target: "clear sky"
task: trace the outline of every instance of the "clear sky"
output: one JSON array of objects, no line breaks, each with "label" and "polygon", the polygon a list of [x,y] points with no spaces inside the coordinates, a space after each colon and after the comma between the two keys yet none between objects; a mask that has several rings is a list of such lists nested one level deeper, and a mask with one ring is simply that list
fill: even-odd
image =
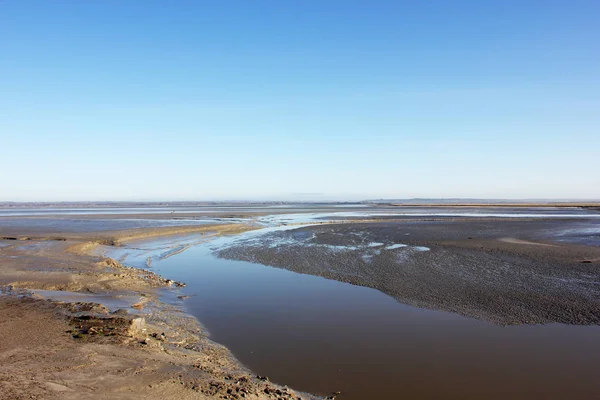
[{"label": "clear sky", "polygon": [[431,197],[529,198],[600,198],[600,1],[498,1],[337,1],[333,0],[211,1],[53,1],[1,0],[0,5],[0,200],[166,200],[271,199],[316,201],[341,199]]}]

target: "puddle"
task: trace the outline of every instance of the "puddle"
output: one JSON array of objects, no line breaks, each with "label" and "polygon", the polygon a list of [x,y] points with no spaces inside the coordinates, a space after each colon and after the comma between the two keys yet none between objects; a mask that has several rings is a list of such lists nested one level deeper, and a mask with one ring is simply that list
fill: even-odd
[{"label": "puddle", "polygon": [[430,251],[430,248],[423,246],[412,246],[411,248],[417,251],[422,251],[422,252],[426,251]]},{"label": "puddle", "polygon": [[134,304],[138,303],[144,299],[137,295],[90,294],[64,291],[42,290],[28,290],[28,291],[45,299],[62,302],[92,302],[102,304],[108,308],[111,312],[120,309],[125,309],[131,314],[139,314],[141,311],[131,307]]},{"label": "puddle", "polygon": [[386,250],[392,250],[400,248],[408,247],[408,245],[404,244],[394,244],[385,247]]}]

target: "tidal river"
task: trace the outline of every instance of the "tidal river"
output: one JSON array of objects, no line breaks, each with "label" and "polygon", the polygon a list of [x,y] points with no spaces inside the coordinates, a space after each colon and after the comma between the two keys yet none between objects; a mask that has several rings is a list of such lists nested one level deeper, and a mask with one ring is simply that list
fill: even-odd
[{"label": "tidal river", "polygon": [[556,324],[503,326],[450,313],[408,306],[377,290],[254,263],[222,259],[215,256],[213,252],[240,240],[259,240],[264,233],[253,231],[234,237],[221,237],[195,244],[194,237],[182,238],[180,247],[168,240],[136,244],[137,250],[119,249],[117,254],[128,265],[144,267],[150,256],[152,269],[165,277],[188,283],[181,293],[190,296],[183,301],[183,307],[206,327],[212,339],[228,347],[238,359],[257,374],[298,390],[323,395],[341,392],[340,399],[451,398],[469,399],[544,398],[594,398],[600,391],[600,327]]}]

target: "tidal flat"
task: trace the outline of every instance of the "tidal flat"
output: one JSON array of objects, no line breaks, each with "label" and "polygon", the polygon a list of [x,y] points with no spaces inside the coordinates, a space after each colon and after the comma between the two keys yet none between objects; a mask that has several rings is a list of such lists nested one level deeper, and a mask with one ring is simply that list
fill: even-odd
[{"label": "tidal flat", "polygon": [[[75,210],[0,216],[0,283],[5,287],[0,306],[12,317],[0,325],[6,331],[27,330],[26,321],[46,321],[52,341],[86,354],[102,347],[104,357],[126,351],[133,361],[116,369],[128,372],[112,384],[103,379],[98,386],[105,395],[139,391],[140,398],[305,398],[333,396],[340,399],[398,398],[594,398],[600,389],[596,366],[600,359],[600,212],[588,208],[460,207],[330,206],[230,208],[122,210],[118,213]],[[39,371],[32,367],[16,340],[10,340],[2,351],[11,361],[1,366],[4,393],[66,398],[89,395],[96,373],[110,374],[100,360],[77,372],[66,368],[57,380],[41,370],[61,361],[50,344]],[[134,319],[145,318],[145,331],[136,332],[114,326],[115,336],[97,335],[98,329],[81,323],[81,317],[128,326]],[[46,334],[42,331],[34,342],[43,347]],[[143,366],[152,357],[151,371]],[[27,371],[22,380],[16,372]]]}]

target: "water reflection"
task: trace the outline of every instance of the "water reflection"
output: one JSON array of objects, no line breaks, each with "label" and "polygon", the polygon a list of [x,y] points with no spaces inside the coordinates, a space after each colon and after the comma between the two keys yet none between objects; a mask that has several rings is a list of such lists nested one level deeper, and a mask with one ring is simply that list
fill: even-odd
[{"label": "water reflection", "polygon": [[323,394],[341,390],[344,399],[397,398],[594,398],[600,389],[600,377],[597,367],[600,357],[600,327],[562,325],[501,327],[451,314],[406,306],[375,290],[245,262],[218,259],[212,256],[210,247],[220,247],[231,239],[221,238],[208,244],[200,245],[154,264],[157,271],[170,278],[187,282],[185,308],[207,327],[213,339],[227,346],[244,363],[258,373],[299,390]]}]

